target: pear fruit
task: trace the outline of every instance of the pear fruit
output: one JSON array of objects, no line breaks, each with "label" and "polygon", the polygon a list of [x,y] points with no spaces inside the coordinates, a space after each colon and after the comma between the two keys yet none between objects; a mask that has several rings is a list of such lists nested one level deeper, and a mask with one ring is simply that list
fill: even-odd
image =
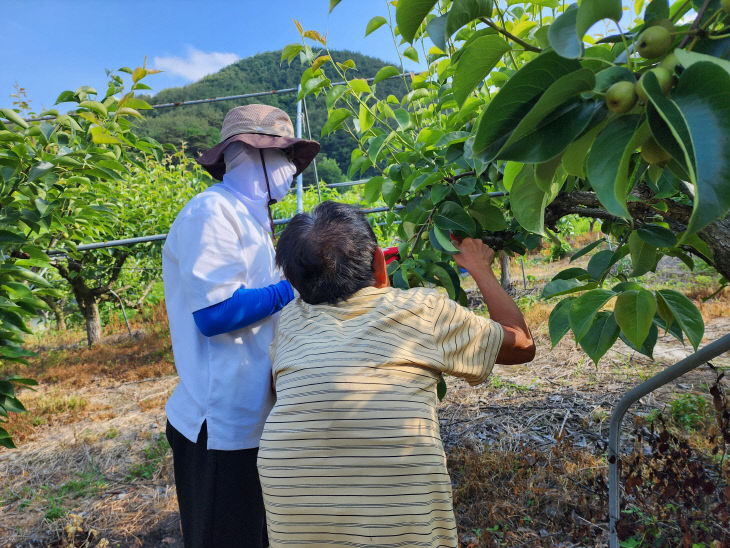
[{"label": "pear fruit", "polygon": [[725,13],[730,14],[730,0],[722,0],[721,3],[721,8]]},{"label": "pear fruit", "polygon": [[610,86],[605,95],[605,102],[607,107],[614,113],[621,114],[629,111],[636,103],[638,98],[636,92],[634,83],[627,81],[619,81]]},{"label": "pear fruit", "polygon": [[645,30],[639,37],[637,43],[637,50],[640,55],[647,59],[654,59],[662,56],[668,51],[672,43],[672,38],[669,30],[663,26],[659,25],[654,25]]},{"label": "pear fruit", "polygon": [[681,63],[675,53],[669,53],[657,66],[665,68],[671,72],[673,72],[675,67]]},{"label": "pear fruit", "polygon": [[647,141],[642,144],[641,156],[644,160],[651,165],[663,165],[671,159],[671,155],[666,152],[651,136]]},{"label": "pear fruit", "polygon": [[673,22],[669,19],[662,19],[657,21],[653,24],[656,25],[661,26],[665,28],[671,33],[676,32],[676,28]]},{"label": "pear fruit", "polygon": [[660,66],[657,66],[644,73],[639,80],[636,86],[636,93],[641,101],[645,103],[648,101],[648,96],[644,87],[644,80],[646,75],[650,72],[654,74],[664,95],[665,95],[671,90],[673,82],[673,75],[668,69]]}]

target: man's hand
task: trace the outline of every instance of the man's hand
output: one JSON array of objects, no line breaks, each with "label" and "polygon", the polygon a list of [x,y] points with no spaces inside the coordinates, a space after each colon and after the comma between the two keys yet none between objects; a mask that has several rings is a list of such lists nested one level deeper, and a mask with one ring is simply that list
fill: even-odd
[{"label": "man's hand", "polygon": [[469,238],[464,238],[461,242],[452,239],[452,243],[460,250],[460,253],[454,255],[453,258],[457,265],[465,269],[472,275],[478,272],[487,271],[491,272],[491,266],[494,256],[494,250],[480,240]]},{"label": "man's hand", "polygon": [[517,364],[531,361],[535,354],[535,345],[528,327],[521,312],[512,299],[500,285],[491,268],[491,263],[494,257],[494,250],[480,240],[465,238],[460,242],[452,237],[452,242],[461,252],[453,256],[457,265],[466,269],[475,281],[481,292],[492,319],[502,325],[504,337],[496,362],[502,364]]}]

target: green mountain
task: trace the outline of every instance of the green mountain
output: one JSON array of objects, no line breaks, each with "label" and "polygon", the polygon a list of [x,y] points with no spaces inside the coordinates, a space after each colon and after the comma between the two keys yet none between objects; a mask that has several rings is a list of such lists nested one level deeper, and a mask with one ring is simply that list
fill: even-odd
[{"label": "green mountain", "polygon": [[[184,141],[186,151],[194,157],[218,142],[222,120],[228,110],[241,104],[263,103],[278,107],[287,112],[296,124],[296,92],[278,95],[266,95],[254,98],[158,109],[148,112],[140,130],[162,143],[168,143],[178,148]],[[262,53],[239,61],[184,87],[168,88],[153,96],[144,98],[151,104],[156,104],[225,96],[297,87],[302,73],[302,66],[297,58],[289,65],[280,63],[281,51]],[[355,143],[345,132],[337,132],[320,139],[320,131],[326,120],[326,108],[323,93],[319,97],[307,96],[306,103],[312,138],[321,142],[322,148],[318,161],[319,178],[329,182],[343,178],[339,171],[346,172]],[[336,50],[331,53],[334,59],[341,61],[352,58],[358,70],[348,72],[349,77],[372,78],[387,62],[351,51]],[[391,94],[401,97],[406,91],[401,80],[394,79],[378,83],[376,92],[378,97],[384,98]],[[305,185],[315,181],[311,165],[304,173]],[[302,135],[307,136],[304,126]]]}]

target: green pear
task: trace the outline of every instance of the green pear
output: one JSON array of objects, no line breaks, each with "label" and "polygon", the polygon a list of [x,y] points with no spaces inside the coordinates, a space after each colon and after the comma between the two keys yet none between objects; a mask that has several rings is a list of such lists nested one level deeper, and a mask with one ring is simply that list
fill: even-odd
[{"label": "green pear", "polygon": [[606,106],[613,112],[619,114],[627,112],[633,108],[637,100],[637,96],[634,83],[627,81],[619,81],[610,86],[606,93],[605,98]]},{"label": "green pear", "polygon": [[638,96],[640,101],[646,103],[648,100],[648,96],[644,88],[644,77],[650,72],[654,74],[664,95],[666,95],[671,90],[673,82],[673,75],[668,69],[660,66],[657,66],[644,73],[639,80],[636,86],[636,93]]},{"label": "green pear", "polygon": [[676,28],[673,22],[669,19],[662,19],[655,22],[653,23],[656,25],[661,26],[665,28],[671,33],[672,33],[676,32]]},{"label": "green pear", "polygon": [[644,160],[651,165],[663,165],[671,159],[671,155],[666,152],[651,136],[647,141],[642,144],[641,156]]},{"label": "green pear", "polygon": [[657,66],[665,68],[671,72],[673,72],[675,67],[681,63],[675,53],[669,53]]},{"label": "green pear", "polygon": [[721,3],[721,8],[725,13],[730,14],[730,0],[722,0]]},{"label": "green pear", "polygon": [[662,56],[668,51],[672,43],[672,38],[669,30],[663,26],[659,25],[654,25],[645,30],[639,37],[637,43],[637,50],[640,55],[647,59],[654,59]]}]

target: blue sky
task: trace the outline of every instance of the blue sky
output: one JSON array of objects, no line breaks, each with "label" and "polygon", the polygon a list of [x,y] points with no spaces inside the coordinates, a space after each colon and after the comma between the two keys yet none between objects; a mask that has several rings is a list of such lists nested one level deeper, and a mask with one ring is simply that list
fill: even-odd
[{"label": "blue sky", "polygon": [[[10,106],[14,83],[26,88],[34,112],[50,108],[61,91],[87,84],[104,90],[106,79],[104,69],[141,65],[146,55],[149,67],[165,69],[163,73],[148,78],[144,81],[158,91],[167,87],[184,85],[237,60],[257,53],[279,49],[290,43],[299,42],[299,35],[291,19],[297,18],[305,28],[327,33],[330,48],[354,50],[394,62],[396,52],[388,28],[383,26],[368,37],[363,37],[366,24],[375,15],[388,15],[385,0],[344,0],[329,14],[329,0],[239,0],[235,1],[147,0],[3,0],[3,51],[0,57],[0,106]],[[406,60],[406,68],[415,69],[416,65]]]},{"label": "blue sky", "polygon": [[355,50],[391,61],[395,59],[393,42],[385,26],[364,39],[365,26],[373,15],[387,15],[386,2],[377,0],[344,1],[329,15],[329,0],[269,0],[207,1],[110,0],[100,1],[78,0],[3,0],[3,51],[0,57],[0,106],[9,106],[16,82],[27,90],[35,111],[51,107],[61,91],[87,84],[103,90],[106,80],[104,69],[141,65],[146,54],[150,68],[162,68],[166,71],[144,80],[157,91],[168,87],[185,85],[238,59],[276,49],[301,40],[291,18],[297,18],[306,29],[328,32],[329,47]]}]

